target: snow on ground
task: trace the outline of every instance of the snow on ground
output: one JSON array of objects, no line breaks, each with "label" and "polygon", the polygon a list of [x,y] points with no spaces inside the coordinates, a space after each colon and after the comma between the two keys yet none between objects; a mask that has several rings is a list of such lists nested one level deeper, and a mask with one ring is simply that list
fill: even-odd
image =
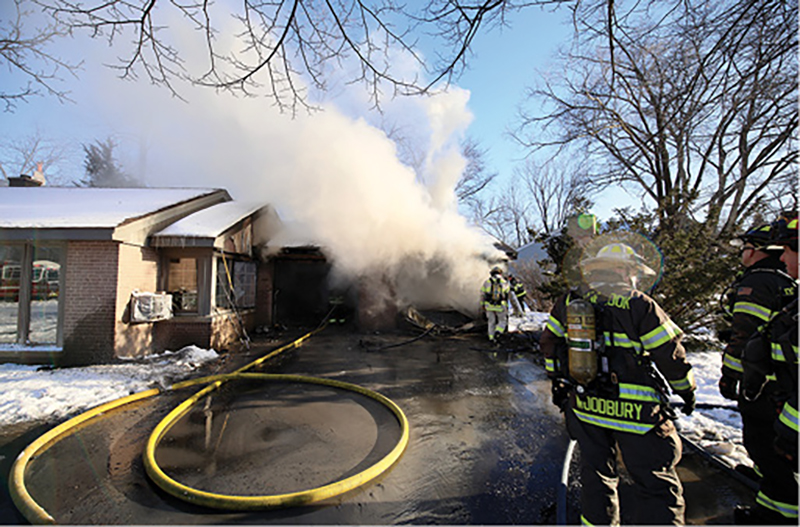
[{"label": "snow on ground", "polygon": [[[155,385],[166,386],[191,376],[199,366],[218,357],[215,351],[190,346],[177,352],[169,352],[149,357],[145,360],[115,365],[103,365],[75,368],[45,369],[35,366],[0,364],[0,427],[20,423],[36,421],[55,421],[115,399],[151,388]],[[689,417],[680,414],[677,424],[682,433],[711,451],[724,457],[733,465],[740,463],[752,465],[741,443],[741,420],[737,411],[722,409],[698,409]],[[708,351],[691,353],[688,358],[693,365],[698,386],[697,403],[734,407],[734,402],[723,399],[716,388],[721,366],[721,351],[714,348]],[[522,317],[510,317],[509,330],[537,331],[542,329],[548,317],[548,313],[528,312]]]},{"label": "snow on ground", "polygon": [[149,357],[144,361],[129,361],[124,364],[52,369],[28,365],[0,364],[0,427],[31,421],[55,421],[110,401],[158,386],[166,386],[190,376],[201,364],[216,359],[219,355],[214,351],[190,346],[177,352],[167,352]]}]

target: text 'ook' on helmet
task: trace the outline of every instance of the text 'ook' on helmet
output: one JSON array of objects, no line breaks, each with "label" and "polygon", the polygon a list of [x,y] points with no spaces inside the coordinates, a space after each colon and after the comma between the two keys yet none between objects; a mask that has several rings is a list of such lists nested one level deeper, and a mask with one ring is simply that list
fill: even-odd
[{"label": "text 'ook' on helmet", "polygon": [[644,263],[644,259],[636,253],[632,247],[624,243],[612,243],[602,247],[595,256],[582,260],[580,264],[584,272],[590,273],[596,270],[603,270],[625,268],[634,269],[640,273],[651,276],[656,274],[654,270]]}]

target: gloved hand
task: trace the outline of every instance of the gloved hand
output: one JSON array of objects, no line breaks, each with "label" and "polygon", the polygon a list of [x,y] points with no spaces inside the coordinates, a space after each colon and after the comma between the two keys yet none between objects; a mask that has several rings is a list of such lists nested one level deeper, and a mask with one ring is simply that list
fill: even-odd
[{"label": "gloved hand", "polygon": [[688,392],[680,393],[679,396],[683,399],[684,403],[681,409],[682,413],[688,416],[688,415],[692,414],[695,409],[696,403],[695,393],[692,391]]},{"label": "gloved hand", "polygon": [[565,383],[563,379],[557,378],[553,379],[551,387],[552,399],[553,404],[559,407],[563,411],[569,395],[570,387]]},{"label": "gloved hand", "polygon": [[773,447],[776,453],[782,458],[787,460],[794,465],[798,446],[797,443],[793,444],[787,439],[779,435],[774,438]]},{"label": "gloved hand", "polygon": [[719,381],[718,385],[719,389],[721,395],[727,399],[736,401],[738,398],[738,380],[732,377],[723,374]]}]

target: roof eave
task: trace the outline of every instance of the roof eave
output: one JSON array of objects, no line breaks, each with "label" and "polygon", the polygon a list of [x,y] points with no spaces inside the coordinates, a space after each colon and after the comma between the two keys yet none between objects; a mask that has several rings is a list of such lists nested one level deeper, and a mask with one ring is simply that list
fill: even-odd
[{"label": "roof eave", "polygon": [[114,228],[104,228],[98,227],[84,228],[78,227],[56,228],[21,227],[19,228],[0,228],[0,239],[11,241],[41,240],[52,241],[110,241],[114,239]]},{"label": "roof eave", "polygon": [[166,236],[163,235],[159,236],[152,236],[150,239],[150,246],[157,248],[213,248],[215,244],[215,238],[208,237],[186,236],[174,235]]}]

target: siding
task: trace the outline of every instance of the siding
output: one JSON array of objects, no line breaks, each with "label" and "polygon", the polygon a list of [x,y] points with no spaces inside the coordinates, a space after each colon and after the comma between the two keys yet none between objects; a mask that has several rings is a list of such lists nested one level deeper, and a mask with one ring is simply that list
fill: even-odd
[{"label": "siding", "polygon": [[129,310],[131,293],[136,290],[143,292],[157,292],[158,264],[158,253],[151,248],[122,244],[119,249],[119,271],[116,290],[115,323],[116,330],[115,334],[114,351],[115,357],[139,357],[161,351],[154,349],[153,338],[153,329],[154,323],[141,323],[131,324]]}]

